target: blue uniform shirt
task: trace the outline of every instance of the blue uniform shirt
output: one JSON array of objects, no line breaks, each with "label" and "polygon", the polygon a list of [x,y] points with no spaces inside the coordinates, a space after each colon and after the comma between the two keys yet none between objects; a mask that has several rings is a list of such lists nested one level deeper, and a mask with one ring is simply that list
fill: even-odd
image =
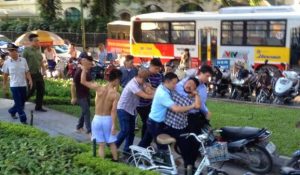
[{"label": "blue uniform shirt", "polygon": [[151,108],[151,111],[149,115],[149,118],[159,123],[164,121],[166,116],[167,110],[168,108],[172,107],[175,103],[172,99],[170,90],[166,88],[163,84],[160,84],[156,90],[153,100]]}]

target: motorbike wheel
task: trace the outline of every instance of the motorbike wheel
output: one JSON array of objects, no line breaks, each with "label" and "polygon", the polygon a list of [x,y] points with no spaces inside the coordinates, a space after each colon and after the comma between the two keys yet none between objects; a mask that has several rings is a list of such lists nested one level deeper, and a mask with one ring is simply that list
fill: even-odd
[{"label": "motorbike wheel", "polygon": [[288,162],[286,166],[297,169],[300,169],[300,156],[296,157],[294,157]]},{"label": "motorbike wheel", "polygon": [[285,104],[281,101],[283,100],[279,100],[281,99],[277,97],[276,96],[273,102],[273,104],[280,105]]},{"label": "motorbike wheel", "polygon": [[213,169],[208,169],[207,175],[230,175],[224,171]]},{"label": "motorbike wheel", "polygon": [[231,97],[230,95],[230,99],[232,99],[236,100],[238,96],[238,92],[235,88],[232,92]]},{"label": "motorbike wheel", "polygon": [[247,166],[252,172],[260,174],[264,174],[268,173],[272,170],[273,164],[272,158],[265,148],[262,147],[257,145],[253,145],[251,146],[246,148],[247,150],[246,154],[248,155],[248,160],[251,160],[247,162]]}]

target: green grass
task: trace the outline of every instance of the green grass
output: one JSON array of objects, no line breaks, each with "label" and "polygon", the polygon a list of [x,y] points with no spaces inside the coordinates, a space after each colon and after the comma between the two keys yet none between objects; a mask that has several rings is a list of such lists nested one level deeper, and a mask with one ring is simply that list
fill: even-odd
[{"label": "green grass", "polygon": [[273,107],[260,106],[254,105],[244,104],[240,104],[224,102],[217,102],[209,101],[208,106],[212,113],[212,124],[214,128],[218,128],[224,126],[244,126],[263,127],[269,129],[272,133],[271,139],[276,145],[280,154],[289,155],[296,150],[300,148],[300,130],[295,127],[296,123],[300,121],[300,116],[299,109],[292,109]]}]

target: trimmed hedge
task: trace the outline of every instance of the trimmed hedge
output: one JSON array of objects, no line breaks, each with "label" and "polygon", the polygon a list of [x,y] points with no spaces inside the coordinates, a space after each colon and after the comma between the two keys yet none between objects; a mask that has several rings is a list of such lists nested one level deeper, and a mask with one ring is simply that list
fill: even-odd
[{"label": "trimmed hedge", "polygon": [[[92,157],[91,148],[92,148],[90,144],[77,143],[76,141],[65,137],[51,137],[46,133],[34,128],[27,126],[3,122],[0,122],[0,174],[7,175],[23,174],[28,175],[32,174],[37,175],[50,175],[54,174],[69,175],[69,174],[76,175],[110,174],[130,175],[134,174],[139,175],[156,175],[159,174],[155,172],[143,171],[129,166],[125,164],[111,162],[111,161],[104,159]],[[105,154],[110,155],[108,151]]]}]

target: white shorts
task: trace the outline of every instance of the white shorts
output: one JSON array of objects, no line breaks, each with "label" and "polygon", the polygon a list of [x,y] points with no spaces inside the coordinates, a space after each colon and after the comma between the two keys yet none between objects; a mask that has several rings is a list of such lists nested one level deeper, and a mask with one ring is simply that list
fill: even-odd
[{"label": "white shorts", "polygon": [[92,132],[92,138],[91,136],[92,142],[95,138],[97,143],[114,143],[117,139],[116,135],[112,135],[111,133],[112,123],[112,117],[110,116],[103,116],[95,115],[92,122],[92,128],[91,126]]}]

